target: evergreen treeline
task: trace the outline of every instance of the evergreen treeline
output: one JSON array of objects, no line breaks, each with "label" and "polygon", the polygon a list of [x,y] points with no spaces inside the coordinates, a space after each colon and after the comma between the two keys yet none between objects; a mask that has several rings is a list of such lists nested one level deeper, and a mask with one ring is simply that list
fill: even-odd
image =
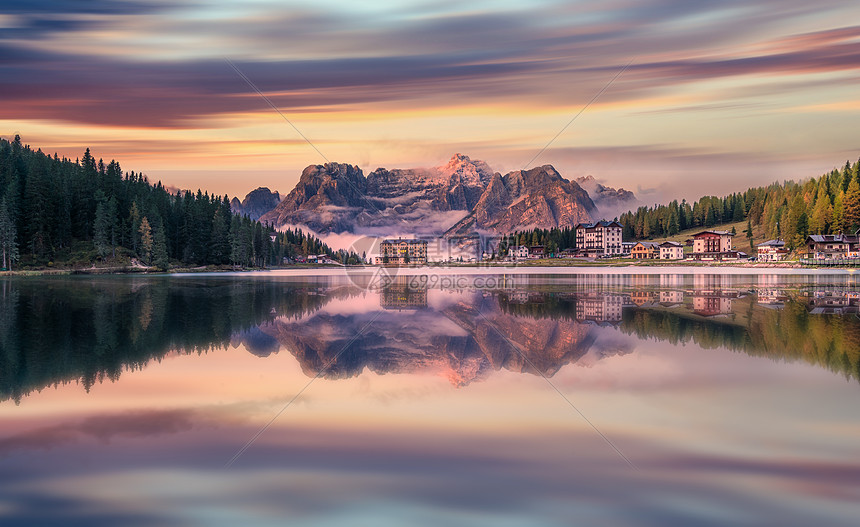
[{"label": "evergreen treeline", "polygon": [[852,165],[848,160],[843,167],[802,183],[790,181],[750,189],[723,197],[705,196],[691,205],[685,201],[674,201],[666,205],[644,207],[621,215],[619,222],[624,227],[623,236],[626,240],[668,237],[686,229],[699,227],[706,228],[726,223],[747,221],[747,232],[751,240],[752,225],[763,225],[767,238],[783,238],[790,249],[800,247],[808,234],[854,233],[860,226],[860,159]]},{"label": "evergreen treeline", "polygon": [[93,262],[114,260],[118,257],[137,258],[144,264],[166,270],[171,263],[186,265],[238,265],[248,267],[279,265],[287,258],[310,254],[325,254],[344,263],[359,263],[359,256],[341,251],[335,252],[316,238],[298,230],[279,232],[269,226],[232,213],[228,197],[220,197],[199,191],[170,193],[159,183],[152,185],[143,174],[122,171],[118,162],[97,161],[87,149],[82,158],[74,161],[34,151],[16,136],[12,142],[0,138],[0,265],[8,270],[14,262],[34,266],[42,266],[61,261],[73,265],[85,265]]}]

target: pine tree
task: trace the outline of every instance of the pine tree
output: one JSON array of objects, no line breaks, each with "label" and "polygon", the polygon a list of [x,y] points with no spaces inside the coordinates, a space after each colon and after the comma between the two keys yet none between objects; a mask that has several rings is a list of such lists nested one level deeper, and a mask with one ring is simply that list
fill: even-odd
[{"label": "pine tree", "polygon": [[860,185],[855,177],[851,182],[846,193],[843,201],[844,213],[843,218],[844,228],[850,233],[854,233],[860,226]]},{"label": "pine tree", "polygon": [[139,254],[144,263],[151,263],[153,244],[152,231],[148,219],[144,216],[141,221],[139,229],[140,239],[140,250]]},{"label": "pine tree", "polygon": [[129,213],[129,221],[131,244],[132,251],[136,253],[139,251],[140,239],[140,229],[141,221],[140,212],[136,201],[132,203]]},{"label": "pine tree", "polygon": [[826,189],[826,185],[822,183],[819,187],[815,204],[811,215],[810,228],[811,232],[815,234],[824,234],[828,232],[829,228],[833,221],[833,208],[830,202],[830,199]]},{"label": "pine tree", "polygon": [[169,266],[166,239],[163,227],[156,227],[153,239],[153,252],[152,257],[154,266],[161,270],[167,270]]},{"label": "pine tree", "polygon": [[11,270],[12,263],[18,261],[19,257],[16,230],[14,223],[12,220],[6,198],[4,197],[0,203],[0,252],[2,256],[0,260],[3,270]]},{"label": "pine tree", "polygon": [[96,200],[98,204],[96,210],[94,224],[94,233],[93,242],[99,257],[103,259],[107,254],[111,252],[111,226],[114,220],[110,213],[108,204],[103,192],[99,189],[96,194]]},{"label": "pine tree", "polygon": [[754,250],[753,237],[753,231],[752,224],[750,219],[748,219],[747,228],[745,232],[749,242],[750,250]]},{"label": "pine tree", "polygon": [[843,231],[844,227],[844,217],[843,192],[839,189],[834,200],[833,211],[833,223],[831,228],[831,232],[836,233]]}]

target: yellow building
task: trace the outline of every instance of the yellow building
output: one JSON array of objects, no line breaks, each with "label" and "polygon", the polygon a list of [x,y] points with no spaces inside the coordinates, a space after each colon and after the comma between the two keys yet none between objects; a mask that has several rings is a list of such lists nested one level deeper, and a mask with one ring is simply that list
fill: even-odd
[{"label": "yellow building", "polygon": [[423,240],[407,239],[399,239],[395,240],[387,239],[380,244],[380,255],[376,263],[387,265],[418,265],[427,263],[427,241]]}]

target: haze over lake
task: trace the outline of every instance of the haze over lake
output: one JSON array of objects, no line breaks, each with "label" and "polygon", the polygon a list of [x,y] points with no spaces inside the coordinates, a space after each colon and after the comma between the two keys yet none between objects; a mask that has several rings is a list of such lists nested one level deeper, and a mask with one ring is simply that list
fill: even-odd
[{"label": "haze over lake", "polygon": [[0,524],[92,525],[362,525],[855,525],[860,512],[860,284],[854,273],[808,274],[646,270],[644,275],[602,271],[487,274],[474,270],[442,275],[421,271],[389,276],[335,272],[312,277],[289,273],[84,278],[13,278],[0,280]]}]

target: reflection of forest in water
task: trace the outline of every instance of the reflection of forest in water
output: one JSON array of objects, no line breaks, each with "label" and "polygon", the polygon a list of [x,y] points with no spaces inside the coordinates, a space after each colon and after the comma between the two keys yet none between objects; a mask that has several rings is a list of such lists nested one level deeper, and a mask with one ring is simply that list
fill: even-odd
[{"label": "reflection of forest in water", "polygon": [[[781,360],[800,360],[860,380],[860,289],[851,281],[782,285],[780,278],[743,284],[720,275],[702,275],[670,283],[663,279],[609,281],[595,285],[569,284],[489,291],[460,290],[454,300],[434,305],[426,288],[398,282],[375,294],[353,286],[258,279],[170,278],[41,279],[0,281],[0,397],[17,399],[53,384],[79,381],[87,388],[104,379],[116,380],[123,370],[141,368],[171,352],[197,353],[243,343],[250,352],[263,356],[285,348],[296,357],[305,373],[314,377],[323,368],[327,378],[352,377],[367,369],[381,373],[439,372],[456,385],[464,385],[499,370],[552,375],[566,364],[634,351],[636,339],[605,338],[610,334],[677,343],[693,342],[705,348],[724,348]],[[330,303],[336,299],[365,307],[342,310]]]}]

